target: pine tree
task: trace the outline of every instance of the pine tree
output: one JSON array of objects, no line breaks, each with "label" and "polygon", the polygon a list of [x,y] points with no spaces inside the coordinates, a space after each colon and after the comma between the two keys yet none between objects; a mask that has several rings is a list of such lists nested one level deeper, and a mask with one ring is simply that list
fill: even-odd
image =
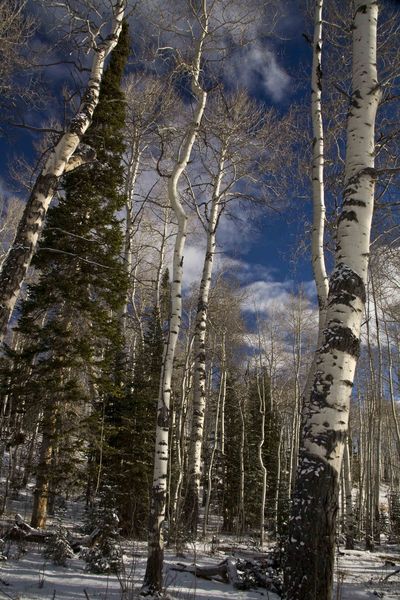
[{"label": "pine tree", "polygon": [[108,443],[109,462],[106,476],[115,493],[118,513],[120,518],[120,526],[123,533],[142,537],[146,531],[148,516],[153,467],[156,419],[156,399],[158,391],[163,349],[163,338],[158,308],[154,307],[145,321],[143,344],[138,353],[133,380],[125,385],[125,393],[119,398],[115,398],[107,413],[107,422],[110,432]]},{"label": "pine tree", "polygon": [[40,280],[28,288],[28,299],[22,303],[18,329],[24,337],[23,349],[17,360],[30,365],[29,402],[43,412],[42,427],[42,441],[39,459],[32,524],[41,527],[45,524],[49,493],[61,486],[53,467],[56,459],[59,474],[73,473],[76,456],[73,445],[81,444],[85,408],[89,398],[94,404],[103,402],[111,393],[115,393],[115,355],[121,345],[121,338],[118,315],[123,303],[127,277],[120,256],[123,237],[117,214],[124,204],[124,197],[121,191],[123,175],[121,161],[124,149],[122,132],[124,125],[124,97],[119,87],[129,51],[128,27],[125,23],[118,44],[112,54],[101,85],[99,103],[94,113],[92,125],[81,142],[96,151],[97,161],[66,175],[64,179],[64,194],[57,205],[50,209],[39,250],[33,262]]}]

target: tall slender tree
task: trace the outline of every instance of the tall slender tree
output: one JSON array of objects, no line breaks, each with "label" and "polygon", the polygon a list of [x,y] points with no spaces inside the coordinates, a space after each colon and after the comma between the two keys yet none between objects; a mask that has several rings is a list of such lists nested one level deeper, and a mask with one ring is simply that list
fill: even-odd
[{"label": "tall slender tree", "polygon": [[360,346],[360,330],[365,300],[371,225],[374,202],[375,174],[374,167],[375,121],[380,95],[376,65],[378,4],[375,0],[356,0],[353,24],[352,96],[347,128],[347,146],[343,205],[338,223],[335,267],[330,280],[327,314],[322,343],[317,352],[316,367],[312,389],[304,410],[299,467],[295,490],[288,538],[285,577],[285,597],[289,600],[330,600],[332,595],[335,531],[339,477],[348,428],[349,403]]}]

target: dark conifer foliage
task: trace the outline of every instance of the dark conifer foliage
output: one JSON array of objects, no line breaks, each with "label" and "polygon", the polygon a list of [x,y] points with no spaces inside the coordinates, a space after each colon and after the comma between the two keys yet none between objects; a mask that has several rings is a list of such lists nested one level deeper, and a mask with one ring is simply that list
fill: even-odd
[{"label": "dark conifer foliage", "polygon": [[22,337],[22,350],[12,359],[27,366],[13,371],[25,373],[25,379],[22,383],[26,405],[38,414],[43,410],[42,427],[43,436],[37,472],[35,504],[32,521],[35,526],[44,526],[48,497],[76,479],[76,446],[82,448],[84,417],[88,412],[87,402],[89,397],[94,405],[99,405],[115,392],[115,356],[122,344],[119,323],[119,315],[123,302],[128,279],[120,257],[123,239],[118,213],[124,205],[121,158],[123,153],[124,99],[120,84],[129,51],[129,28],[125,24],[120,39],[112,55],[101,85],[100,100],[90,127],[82,142],[96,151],[96,161],[65,176],[63,193],[57,205],[50,209],[39,250],[33,262],[39,280],[28,288],[27,299],[22,303],[18,329]]},{"label": "dark conifer foliage", "polygon": [[152,478],[154,455],[156,406],[163,350],[163,338],[158,310],[155,306],[145,320],[144,338],[143,343],[139,349],[132,381],[126,380],[124,388],[125,392],[110,402],[107,411],[107,427],[110,432],[107,451],[109,455],[108,472],[107,476],[114,490],[120,519],[120,526],[123,533],[143,537],[146,532]]}]

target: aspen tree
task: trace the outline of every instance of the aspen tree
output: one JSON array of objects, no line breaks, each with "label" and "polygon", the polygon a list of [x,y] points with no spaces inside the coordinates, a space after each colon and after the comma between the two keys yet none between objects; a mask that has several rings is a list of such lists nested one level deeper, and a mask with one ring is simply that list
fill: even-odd
[{"label": "aspen tree", "polygon": [[376,41],[378,9],[376,0],[356,0],[354,10],[353,35],[352,96],[347,128],[347,148],[343,205],[338,224],[334,271],[330,279],[327,314],[322,343],[317,352],[314,380],[309,400],[304,410],[299,469],[294,496],[287,547],[287,559],[285,573],[285,599],[290,600],[330,600],[332,596],[336,516],[339,477],[348,428],[349,403],[360,346],[360,329],[365,301],[371,224],[374,204],[375,173],[374,169],[375,119],[380,97],[380,87],[377,79],[376,58]]},{"label": "aspen tree", "polygon": [[160,594],[162,590],[162,577],[164,546],[164,537],[163,530],[166,513],[166,499],[168,472],[171,384],[175,351],[181,325],[182,303],[182,283],[184,252],[187,230],[187,215],[181,200],[179,188],[180,181],[190,159],[206,105],[207,95],[201,84],[201,63],[205,41],[208,35],[209,19],[207,0],[202,0],[198,18],[200,33],[195,42],[195,55],[191,64],[187,64],[186,68],[191,76],[191,86],[195,104],[192,118],[179,151],[178,158],[170,174],[168,181],[168,196],[172,210],[178,222],[178,229],[175,242],[173,259],[171,293],[171,312],[168,332],[164,350],[157,410],[156,440],[153,481],[149,523],[148,556],[145,576],[141,594],[146,595]]}]

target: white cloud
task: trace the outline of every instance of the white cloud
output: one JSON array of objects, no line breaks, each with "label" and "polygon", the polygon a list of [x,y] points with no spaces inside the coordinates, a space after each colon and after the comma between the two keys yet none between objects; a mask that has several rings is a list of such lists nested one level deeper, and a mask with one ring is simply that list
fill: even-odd
[{"label": "white cloud", "polygon": [[251,283],[245,287],[246,295],[246,300],[244,304],[244,309],[249,312],[258,313],[270,313],[279,308],[286,307],[290,300],[290,290],[291,282],[286,282],[262,280],[258,280]]},{"label": "white cloud", "polygon": [[234,86],[245,87],[254,92],[262,92],[272,98],[276,102],[280,102],[287,91],[290,84],[290,77],[283,67],[279,65],[275,54],[269,49],[264,47],[258,42],[243,48],[238,52],[233,55],[227,66],[225,73],[225,79],[227,83]]},{"label": "white cloud", "polygon": [[204,254],[205,250],[204,247],[186,244],[183,267],[183,287],[184,291],[188,290],[192,286],[200,283],[202,273],[204,258]]}]

